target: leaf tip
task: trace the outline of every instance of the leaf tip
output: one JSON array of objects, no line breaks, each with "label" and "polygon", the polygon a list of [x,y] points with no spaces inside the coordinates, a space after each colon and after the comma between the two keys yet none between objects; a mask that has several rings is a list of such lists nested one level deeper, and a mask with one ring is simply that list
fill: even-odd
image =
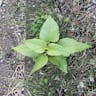
[{"label": "leaf tip", "polygon": [[86,44],[86,49],[92,48],[92,46],[88,44]]},{"label": "leaf tip", "polygon": [[15,50],[16,50],[16,47],[14,47],[10,49]]},{"label": "leaf tip", "polygon": [[92,45],[89,45],[89,48],[92,48]]}]

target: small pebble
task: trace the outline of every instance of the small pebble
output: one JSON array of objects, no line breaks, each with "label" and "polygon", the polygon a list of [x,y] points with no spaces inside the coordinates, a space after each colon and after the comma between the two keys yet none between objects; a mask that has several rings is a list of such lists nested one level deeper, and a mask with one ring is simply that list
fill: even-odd
[{"label": "small pebble", "polygon": [[92,0],[93,3],[96,4],[96,0]]},{"label": "small pebble", "polygon": [[0,32],[3,31],[1,27],[0,29]]},{"label": "small pebble", "polygon": [[95,81],[93,76],[90,76],[89,78],[90,82],[94,82]]},{"label": "small pebble", "polygon": [[7,4],[2,4],[2,7],[5,7],[6,5]]},{"label": "small pebble", "polygon": [[2,19],[6,18],[4,17],[6,16],[2,16]]},{"label": "small pebble", "polygon": [[32,6],[35,7],[35,5]]},{"label": "small pebble", "polygon": [[58,0],[61,2],[59,3],[64,3],[64,0]]},{"label": "small pebble", "polygon": [[11,26],[10,29],[14,29],[14,26]]},{"label": "small pebble", "polygon": [[85,86],[83,82],[81,81],[80,81],[78,86],[76,87],[79,88],[84,88]]}]

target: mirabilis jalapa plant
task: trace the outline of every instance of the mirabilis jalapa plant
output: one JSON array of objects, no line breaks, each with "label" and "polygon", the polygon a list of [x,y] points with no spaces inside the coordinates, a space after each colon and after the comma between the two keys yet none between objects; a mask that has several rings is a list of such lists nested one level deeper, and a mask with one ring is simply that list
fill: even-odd
[{"label": "mirabilis jalapa plant", "polygon": [[47,20],[46,20],[41,28],[39,37],[38,39],[36,38],[24,40],[21,45],[18,46],[13,48],[15,50],[25,56],[32,57],[35,62],[35,64],[32,69],[30,73],[30,75],[40,69],[47,64],[48,61],[52,63],[54,65],[55,65],[61,70],[66,73],[67,73],[67,63],[66,58],[72,54],[76,52],[80,52],[86,49],[91,47],[90,45],[80,42],[78,42],[75,40],[71,38],[63,38],[59,40],[59,28],[57,24],[54,19],[50,16],[48,16]]}]

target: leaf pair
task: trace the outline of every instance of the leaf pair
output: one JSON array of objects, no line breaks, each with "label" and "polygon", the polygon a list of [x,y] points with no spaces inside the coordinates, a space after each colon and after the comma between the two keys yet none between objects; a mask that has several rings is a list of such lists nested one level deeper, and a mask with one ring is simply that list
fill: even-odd
[{"label": "leaf pair", "polygon": [[32,70],[31,71],[30,75],[35,72],[41,68],[45,65],[47,64],[49,58],[49,61],[54,65],[55,65],[61,70],[66,73],[67,73],[67,64],[66,57],[67,57],[76,52],[80,52],[86,49],[91,47],[91,46],[84,43],[78,42],[76,40],[69,38],[64,38],[59,40],[59,28],[57,24],[51,16],[49,16],[47,20],[44,23],[40,31],[39,39],[33,38],[35,39],[30,39],[23,41],[23,44],[14,48],[12,48],[23,55],[28,56],[34,59],[35,57],[35,65],[34,65]]},{"label": "leaf pair", "polygon": [[[51,42],[48,46],[47,43],[42,40],[38,39],[30,39],[28,40],[23,41],[23,44],[14,48],[14,50],[15,50],[23,55],[27,56],[32,57],[32,58],[37,57],[36,62],[35,60],[35,65],[33,67],[32,72],[31,70],[30,75],[41,68],[45,65],[47,64],[48,60],[48,56],[47,56],[44,54],[38,55],[41,53],[45,52],[46,50],[46,54],[50,55],[51,56],[58,56],[62,55],[62,53],[63,47],[59,45],[52,43]],[[61,59],[58,57],[51,57],[53,58],[49,59],[51,63],[55,65],[61,70],[64,72],[65,71],[66,73],[65,68],[67,67],[65,67],[66,64],[64,59],[64,62],[62,62],[63,60],[61,57]],[[56,64],[53,62],[56,58],[58,62]],[[64,71],[63,70],[64,67]],[[65,63],[65,65],[64,64]]]}]

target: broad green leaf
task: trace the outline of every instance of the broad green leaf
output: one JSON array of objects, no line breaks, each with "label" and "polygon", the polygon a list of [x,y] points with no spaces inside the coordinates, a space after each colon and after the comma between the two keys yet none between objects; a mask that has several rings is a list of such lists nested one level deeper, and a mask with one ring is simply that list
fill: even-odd
[{"label": "broad green leaf", "polygon": [[52,64],[56,65],[60,70],[66,73],[67,73],[67,62],[65,57],[59,56],[61,57],[50,57],[49,60]]},{"label": "broad green leaf", "polygon": [[64,48],[63,47],[59,45],[54,43],[50,43],[48,46],[47,50],[47,54],[51,56],[58,56],[63,55]]},{"label": "broad green leaf", "polygon": [[54,19],[50,16],[48,18],[44,23],[41,29],[40,34],[40,39],[44,40],[45,41],[51,42],[55,42],[59,40],[59,28],[57,24]]},{"label": "broad green leaf", "polygon": [[30,39],[23,41],[25,45],[29,48],[31,49],[29,50],[31,50],[38,53],[43,53],[45,50],[46,46],[46,42],[42,40],[38,39]]},{"label": "broad green leaf", "polygon": [[45,55],[40,55],[37,59],[34,66],[33,67],[33,68],[30,73],[30,75],[40,69],[47,64],[48,60],[48,57]]},{"label": "broad green leaf", "polygon": [[23,45],[20,45],[16,47],[13,48],[14,50],[25,56],[32,57],[34,57],[38,55],[38,54],[29,49],[26,45],[22,44]]},{"label": "broad green leaf", "polygon": [[68,55],[72,54],[76,52],[80,52],[86,49],[91,47],[91,46],[85,43],[79,42],[76,41],[76,40],[69,38],[64,38],[60,40],[59,43],[62,47],[63,45],[63,47],[65,51],[63,52],[63,56],[70,56]]}]

